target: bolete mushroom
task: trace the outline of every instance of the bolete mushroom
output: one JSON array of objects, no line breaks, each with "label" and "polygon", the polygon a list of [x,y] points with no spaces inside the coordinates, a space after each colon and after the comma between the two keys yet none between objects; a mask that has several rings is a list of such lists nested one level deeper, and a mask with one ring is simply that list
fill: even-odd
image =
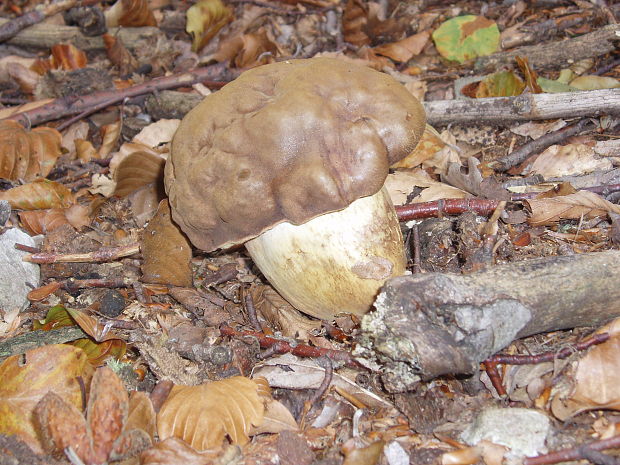
[{"label": "bolete mushroom", "polygon": [[249,70],[214,94],[209,95],[184,117],[172,141],[171,155],[165,167],[165,183],[174,219],[196,247],[208,251],[244,243],[255,264],[280,294],[299,310],[325,320],[342,311],[361,315],[369,310],[379,289],[388,277],[404,274],[406,263],[402,236],[393,205],[383,186],[390,165],[409,154],[415,147],[426,125],[423,107],[403,86],[390,76],[365,67],[334,59],[315,58],[275,63]]}]

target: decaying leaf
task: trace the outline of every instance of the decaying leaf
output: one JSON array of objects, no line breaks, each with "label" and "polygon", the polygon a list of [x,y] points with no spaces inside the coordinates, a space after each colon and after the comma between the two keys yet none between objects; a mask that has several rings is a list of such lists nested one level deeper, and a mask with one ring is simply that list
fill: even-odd
[{"label": "decaying leaf", "polygon": [[606,171],[613,168],[612,161],[608,158],[601,158],[596,155],[594,148],[584,144],[568,144],[563,146],[557,145],[552,145],[539,155],[526,172],[530,174],[541,174],[546,179],[565,176],[586,174],[595,171]]},{"label": "decaying leaf", "polygon": [[221,41],[218,50],[212,57],[216,61],[224,61],[228,60],[236,66],[242,68],[249,68],[273,62],[278,53],[278,49],[277,44],[270,39],[265,28],[258,28],[260,29],[253,33],[241,34],[235,35]]},{"label": "decaying leaf", "polygon": [[386,56],[397,62],[408,62],[412,57],[421,53],[421,52],[428,42],[430,35],[430,31],[423,31],[399,41],[379,46],[374,48],[375,52],[381,55]]},{"label": "decaying leaf", "polygon": [[3,119],[0,123],[0,178],[15,180],[31,181],[38,177],[44,177],[48,175],[61,153],[61,143],[62,137],[57,130],[47,127],[40,127],[29,131],[15,121]]},{"label": "decaying leaf", "polygon": [[53,230],[65,224],[69,224],[78,230],[90,223],[90,218],[88,214],[88,208],[78,204],[75,204],[70,207],[65,209],[58,208],[43,210],[22,211],[18,213],[23,227],[30,235],[44,234]]},{"label": "decaying leaf", "polygon": [[116,145],[120,137],[122,123],[119,119],[117,122],[103,126],[100,131],[103,139],[102,144],[98,151],[99,157],[102,158],[106,158],[112,151],[112,150]]},{"label": "decaying leaf", "polygon": [[601,76],[595,75],[584,75],[576,78],[570,82],[570,86],[577,89],[582,90],[592,90],[605,89],[620,88],[620,80],[612,77]]},{"label": "decaying leaf", "polygon": [[605,215],[611,212],[616,213],[620,213],[620,206],[613,204],[594,193],[589,191],[579,191],[575,193],[551,198],[531,199],[526,201],[532,213],[529,220],[530,224],[535,226],[552,224],[562,219],[567,219],[592,218]]},{"label": "decaying leaf", "polygon": [[167,198],[160,202],[157,212],[146,228],[141,246],[143,261],[142,269],[144,282],[162,284],[168,284],[183,287],[190,287],[192,283],[192,272],[190,266],[190,262],[192,255],[191,245],[186,237],[180,230],[176,224],[172,222],[170,209]]},{"label": "decaying leaf", "polygon": [[232,11],[219,0],[201,0],[191,6],[187,11],[187,20],[186,31],[193,37],[192,50],[196,52],[200,51],[221,29],[233,19]]},{"label": "decaying leaf", "polygon": [[486,77],[481,81],[470,84],[464,87],[461,91],[463,95],[474,98],[500,97],[505,96],[513,96],[520,95],[526,86],[522,79],[510,71],[501,71]]},{"label": "decaying leaf", "polygon": [[321,327],[321,322],[317,320],[311,320],[302,314],[278,294],[274,289],[269,286],[253,286],[250,291],[256,310],[259,311],[272,327],[282,332],[285,337],[292,337],[301,340],[308,340],[309,333],[313,330]]},{"label": "decaying leaf", "polygon": [[116,26],[129,27],[157,26],[157,24],[152,12],[150,11],[148,1],[146,0],[118,0],[115,4],[105,12],[106,24],[109,27],[118,27]]},{"label": "decaying leaf", "polygon": [[128,75],[137,69],[138,65],[137,61],[120,39],[109,34],[105,34],[102,36],[106,49],[106,53],[109,59],[114,65],[118,67],[121,76]]},{"label": "decaying leaf", "polygon": [[442,139],[441,135],[431,126],[427,124],[423,134],[415,149],[406,157],[391,166],[394,169],[408,169],[415,168],[427,160],[431,159],[441,150],[445,148],[447,144]]},{"label": "decaying leaf", "polygon": [[81,50],[71,44],[57,44],[51,47],[51,51],[52,55],[50,59],[50,63],[53,69],[74,70],[85,67],[88,61],[85,53]]},{"label": "decaying leaf", "polygon": [[114,177],[116,184],[114,195],[123,197],[149,184],[153,184],[159,187],[159,191],[163,194],[163,174],[166,158],[160,154],[152,150],[137,150],[124,157],[115,170]]},{"label": "decaying leaf", "polygon": [[35,414],[46,449],[57,455],[63,455],[66,448],[71,447],[73,451],[85,465],[96,465],[112,461],[122,460],[135,455],[149,447],[151,443],[149,436],[143,431],[138,429],[126,430],[129,399],[121,379],[108,367],[102,367],[97,370],[93,376],[85,419],[78,409],[68,404],[59,396],[54,393],[49,393],[36,405]]},{"label": "decaying leaf", "polygon": [[75,202],[75,198],[72,192],[65,186],[56,182],[45,179],[41,179],[36,181],[16,187],[0,193],[0,200],[7,200],[13,209],[26,210],[33,210],[55,208],[65,208],[70,206]]},{"label": "decaying leaf", "polygon": [[198,451],[219,447],[227,434],[232,443],[242,445],[248,442],[251,425],[258,426],[264,421],[264,402],[259,393],[259,384],[248,378],[237,376],[196,386],[175,386],[164,403],[157,417],[157,428],[160,440],[164,440],[170,437],[180,438]]},{"label": "decaying leaf", "polygon": [[618,370],[618,361],[620,357],[620,319],[616,319],[597,331],[597,333],[607,332],[610,336],[609,340],[593,347],[576,363],[576,367],[565,375],[568,382],[560,383],[553,394],[552,407],[553,414],[563,421],[584,411],[605,409],[620,410],[620,370]]},{"label": "decaying leaf", "polygon": [[344,40],[356,46],[361,46],[370,44],[370,39],[366,31],[366,26],[368,22],[368,7],[362,0],[347,0],[343,14],[342,23]]},{"label": "decaying leaf", "polygon": [[[43,448],[32,421],[32,414],[37,403],[49,392],[54,392],[66,403],[80,409],[82,408],[82,394],[79,381],[80,377],[88,386],[92,375],[92,369],[82,349],[62,344],[44,346],[27,352],[23,355],[17,355],[7,358],[0,366],[0,430],[0,434],[12,435],[16,434],[36,452],[41,452]],[[23,360],[28,361],[24,365]]]},{"label": "decaying leaf", "polygon": [[444,183],[433,180],[423,169],[411,170],[398,170],[393,173],[388,174],[385,184],[394,205],[401,205],[405,204],[408,198],[416,188],[423,188],[422,192],[412,199],[413,203],[421,202],[425,202],[442,199],[453,198],[464,198],[468,196],[468,193],[462,190]]},{"label": "decaying leaf", "polygon": [[[175,437],[170,437],[162,441],[157,442],[152,448],[150,448],[141,455],[141,465],[170,465],[174,464],[195,465],[209,465],[216,459],[221,457],[221,447],[198,452],[182,440]],[[236,446],[229,446],[233,448],[237,449]]]},{"label": "decaying leaf", "polygon": [[438,51],[444,58],[462,63],[471,59],[491,54],[497,51],[499,47],[500,34],[497,24],[493,21],[481,16],[467,15],[455,17],[446,21],[437,29],[433,32],[432,36]]},{"label": "decaying leaf", "polygon": [[345,457],[343,465],[374,465],[378,463],[382,455],[383,449],[385,444],[383,440],[373,442],[369,445],[360,447],[349,445],[347,441],[342,451]]}]

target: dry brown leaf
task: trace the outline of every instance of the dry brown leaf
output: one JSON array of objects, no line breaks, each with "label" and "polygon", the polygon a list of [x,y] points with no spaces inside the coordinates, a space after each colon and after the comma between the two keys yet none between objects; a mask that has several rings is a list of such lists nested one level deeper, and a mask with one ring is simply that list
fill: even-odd
[{"label": "dry brown leaf", "polygon": [[221,456],[221,448],[199,452],[180,439],[174,437],[170,437],[155,444],[156,445],[141,454],[141,465],[175,465],[179,464],[188,465],[212,465],[213,461]]},{"label": "dry brown leaf", "polygon": [[361,46],[370,44],[370,39],[365,30],[368,22],[368,8],[362,0],[348,0],[345,6],[342,19],[343,35],[345,41],[359,47]]},{"label": "dry brown leaf", "polygon": [[275,42],[272,41],[264,28],[260,28],[256,32],[247,34],[235,35],[226,39],[221,41],[218,50],[212,57],[215,61],[231,61],[236,67],[243,68],[249,68],[273,62],[278,53],[278,48]]},{"label": "dry brown leaf", "polygon": [[609,340],[593,347],[578,361],[575,369],[567,375],[573,379],[568,380],[571,386],[567,393],[556,392],[552,401],[552,411],[554,415],[563,421],[579,413],[590,410],[600,410],[605,409],[620,410],[620,371],[617,366],[620,359],[620,319],[616,319],[596,332],[599,333],[607,332],[610,336]]},{"label": "dry brown leaf", "polygon": [[6,68],[11,80],[12,80],[18,84],[20,89],[23,93],[31,95],[34,94],[36,88],[42,77],[36,72],[18,63],[9,63]]},{"label": "dry brown leaf", "polygon": [[71,206],[75,201],[75,197],[71,191],[63,185],[53,181],[42,179],[10,189],[0,193],[0,200],[7,200],[13,209],[26,210],[32,210],[54,208],[63,208]]},{"label": "dry brown leaf", "polygon": [[431,126],[427,124],[422,136],[415,149],[406,157],[391,166],[394,169],[408,169],[415,168],[422,164],[425,161],[434,157],[436,153],[443,149],[447,145],[442,139],[441,135]]},{"label": "dry brown leaf", "polygon": [[9,67],[14,64],[18,64],[27,69],[31,67],[36,60],[32,58],[28,58],[22,57],[15,55],[8,55],[0,58],[0,83],[7,83],[11,82],[12,77],[9,71]]},{"label": "dry brown leaf", "polygon": [[161,155],[153,151],[146,151],[140,150],[129,154],[119,163],[113,176],[117,184],[113,195],[122,197],[130,194],[138,189],[150,184],[154,185],[163,193],[163,175],[166,159]]},{"label": "dry brown leaf", "polygon": [[144,127],[132,140],[133,143],[140,143],[146,145],[151,149],[170,142],[180,123],[180,119],[161,119]]},{"label": "dry brown leaf", "polygon": [[157,212],[146,228],[141,246],[143,261],[142,270],[143,274],[142,281],[149,283],[166,284],[183,287],[189,287],[193,284],[190,263],[192,255],[191,245],[176,224],[172,222],[170,209],[167,198],[160,202]]},{"label": "dry brown leaf", "polygon": [[53,69],[61,69],[69,71],[84,68],[87,64],[88,61],[85,53],[81,50],[71,44],[57,44],[51,47],[51,51],[52,55],[50,59],[50,63]]},{"label": "dry brown leaf", "polygon": [[53,101],[53,98],[47,99],[42,99],[26,103],[21,105],[0,109],[0,120],[4,120],[4,119],[14,115],[32,110],[43,106]]},{"label": "dry brown leaf", "polygon": [[10,120],[0,121],[0,178],[15,180],[21,179],[27,181],[31,181],[38,177],[44,177],[48,175],[61,153],[61,143],[62,137],[59,132],[52,128],[42,127],[29,131],[25,129],[17,122]]},{"label": "dry brown leaf", "polygon": [[243,445],[249,441],[248,435],[252,425],[257,426],[263,422],[264,412],[264,401],[259,395],[259,385],[254,381],[244,377],[238,376],[195,386],[175,386],[164,403],[157,417],[157,428],[160,440],[174,437],[182,439],[196,450],[201,451],[221,446],[224,437],[228,435],[233,444]]},{"label": "dry brown leaf", "polygon": [[106,24],[109,27],[115,27],[119,26],[126,27],[132,27],[155,26],[157,25],[155,18],[149,8],[148,0],[118,0],[113,6],[105,12]]},{"label": "dry brown leaf", "polygon": [[292,337],[307,341],[310,332],[321,327],[321,322],[317,320],[311,320],[294,308],[273,289],[269,286],[253,286],[250,291],[255,307],[270,324],[274,328],[281,332],[286,337]]},{"label": "dry brown leaf", "polygon": [[351,446],[347,447],[348,441],[343,447],[342,451],[345,457],[342,465],[376,465],[381,457],[385,443],[382,439],[374,442],[367,446],[361,447]]},{"label": "dry brown leaf", "polygon": [[546,179],[565,176],[586,174],[595,171],[606,171],[612,169],[613,165],[611,160],[607,158],[599,158],[595,153],[593,148],[585,144],[569,144],[564,146],[554,145],[550,146],[539,155],[526,172],[530,174],[540,174]]},{"label": "dry brown leaf", "polygon": [[389,57],[391,59],[397,62],[407,62],[414,56],[419,55],[430,39],[430,31],[423,31],[399,41],[386,44],[374,47],[374,51],[378,54]]},{"label": "dry brown leaf", "polygon": [[112,151],[118,142],[120,137],[122,123],[119,119],[117,122],[103,126],[100,131],[103,139],[102,144],[98,151],[99,157],[102,158],[106,158]]},{"label": "dry brown leaf", "polygon": [[119,73],[123,76],[133,73],[138,68],[138,62],[119,38],[106,33],[102,36],[106,49],[106,53],[108,58],[114,65],[118,67]]},{"label": "dry brown leaf", "polygon": [[[16,434],[34,450],[40,453],[43,449],[33,423],[32,414],[37,403],[49,392],[54,392],[67,403],[81,410],[82,406],[82,393],[78,379],[82,379],[88,385],[92,376],[92,369],[83,350],[72,346],[59,344],[46,346],[28,351],[23,355],[17,355],[7,358],[0,366],[0,430],[0,434],[12,435]],[[23,363],[24,356],[28,363]]]},{"label": "dry brown leaf", "polygon": [[44,234],[55,229],[56,229],[64,224],[68,224],[64,209],[56,208],[54,209],[43,210],[23,211],[19,212],[19,217],[23,228],[31,235]]},{"label": "dry brown leaf", "polygon": [[129,406],[127,420],[125,426],[126,430],[137,429],[145,431],[153,441],[156,431],[156,415],[150,398],[146,393],[139,391],[132,391],[129,398]]},{"label": "dry brown leaf", "polygon": [[98,157],[97,151],[93,145],[89,140],[75,138],[73,142],[74,144],[76,157],[83,162],[88,162],[94,158]]},{"label": "dry brown leaf", "polygon": [[295,419],[291,413],[283,404],[276,400],[270,398],[265,401],[265,410],[263,422],[258,426],[252,427],[249,434],[254,435],[264,433],[279,433],[283,431],[297,431],[299,428]]},{"label": "dry brown leaf", "polygon": [[193,37],[192,50],[196,52],[200,51],[221,29],[233,19],[233,15],[231,9],[224,5],[221,0],[200,0],[189,8],[186,13],[187,17],[186,32]]},{"label": "dry brown leaf", "polygon": [[166,198],[163,188],[160,184],[150,183],[134,191],[130,194],[128,196],[131,206],[131,212],[136,223],[139,227],[143,227],[153,216],[161,200]]},{"label": "dry brown leaf", "polygon": [[423,169],[418,169],[413,171],[406,170],[398,170],[393,173],[388,174],[385,183],[386,187],[394,205],[400,205],[405,204],[407,199],[416,187],[425,189],[412,200],[414,203],[431,201],[450,198],[464,198],[468,196],[468,193],[462,190],[444,183],[433,180]]},{"label": "dry brown leaf", "polygon": [[528,222],[534,226],[547,225],[553,224],[562,219],[567,219],[592,218],[605,215],[609,213],[620,213],[620,206],[611,203],[593,192],[585,191],[579,191],[573,194],[551,198],[535,199],[531,199],[526,201],[532,213]]}]

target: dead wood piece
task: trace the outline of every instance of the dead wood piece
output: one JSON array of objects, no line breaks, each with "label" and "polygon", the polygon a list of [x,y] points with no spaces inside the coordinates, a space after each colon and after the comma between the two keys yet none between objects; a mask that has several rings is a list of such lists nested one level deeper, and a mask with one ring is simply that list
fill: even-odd
[{"label": "dead wood piece", "polygon": [[[86,52],[101,51],[106,49],[103,40],[102,36],[89,37],[84,35],[78,27],[55,25],[39,23],[22,30],[11,37],[4,43],[20,47],[39,49],[48,49],[58,43],[69,43]],[[164,34],[158,27],[142,27],[138,28],[109,28],[109,34],[121,40],[124,45],[132,51],[137,47],[143,46],[145,40],[155,43],[158,38],[165,38]],[[0,18],[0,28],[10,20]]]},{"label": "dead wood piece", "polygon": [[79,339],[89,337],[79,326],[69,326],[47,331],[32,331],[0,342],[0,359],[17,354],[21,354],[33,349],[47,345],[67,343]]},{"label": "dead wood piece", "polygon": [[400,277],[388,280],[375,304],[377,310],[366,315],[362,322],[362,334],[356,354],[366,358],[375,355],[384,372],[384,381],[388,389],[398,392],[411,388],[420,378],[427,379],[446,374],[473,373],[482,361],[511,343],[514,339],[549,331],[586,326],[598,326],[620,315],[620,287],[616,285],[620,277],[620,250],[596,253],[539,259],[497,266],[488,270],[464,275],[436,273]]},{"label": "dead wood piece", "polygon": [[542,43],[517,49],[512,51],[502,52],[480,58],[476,61],[475,70],[489,72],[514,64],[515,56],[526,57],[533,68],[538,71],[550,68],[560,69],[580,60],[601,56],[616,50],[616,45],[620,31],[620,24],[610,24],[590,33],[570,39],[547,43]]},{"label": "dead wood piece", "polygon": [[620,115],[620,89],[604,89],[600,90],[547,94],[525,94],[513,97],[500,97],[473,99],[444,100],[425,102],[424,106],[427,114],[428,123],[432,125],[451,124],[480,124],[505,125],[520,121],[539,120],[559,118],[594,117],[604,115]]}]

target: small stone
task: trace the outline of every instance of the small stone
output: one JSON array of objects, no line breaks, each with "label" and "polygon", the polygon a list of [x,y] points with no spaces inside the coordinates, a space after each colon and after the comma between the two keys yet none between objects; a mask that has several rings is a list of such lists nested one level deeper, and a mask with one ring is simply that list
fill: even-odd
[{"label": "small stone", "polygon": [[17,308],[21,310],[25,309],[29,303],[27,296],[30,291],[39,286],[40,278],[40,270],[39,265],[23,261],[23,256],[28,254],[27,253],[16,249],[14,244],[18,243],[36,248],[37,244],[33,238],[24,232],[16,228],[11,228],[0,234],[0,309],[7,311]]},{"label": "small stone", "polygon": [[122,312],[125,308],[126,304],[124,297],[116,290],[111,289],[106,292],[103,296],[101,300],[100,307],[100,313],[107,317],[112,318],[118,317]]},{"label": "small stone", "polygon": [[483,410],[471,425],[461,435],[461,439],[469,445],[477,445],[482,439],[510,448],[512,456],[529,457],[546,452],[545,442],[551,431],[551,424],[549,418],[544,414],[533,409],[519,408],[492,408]]}]

